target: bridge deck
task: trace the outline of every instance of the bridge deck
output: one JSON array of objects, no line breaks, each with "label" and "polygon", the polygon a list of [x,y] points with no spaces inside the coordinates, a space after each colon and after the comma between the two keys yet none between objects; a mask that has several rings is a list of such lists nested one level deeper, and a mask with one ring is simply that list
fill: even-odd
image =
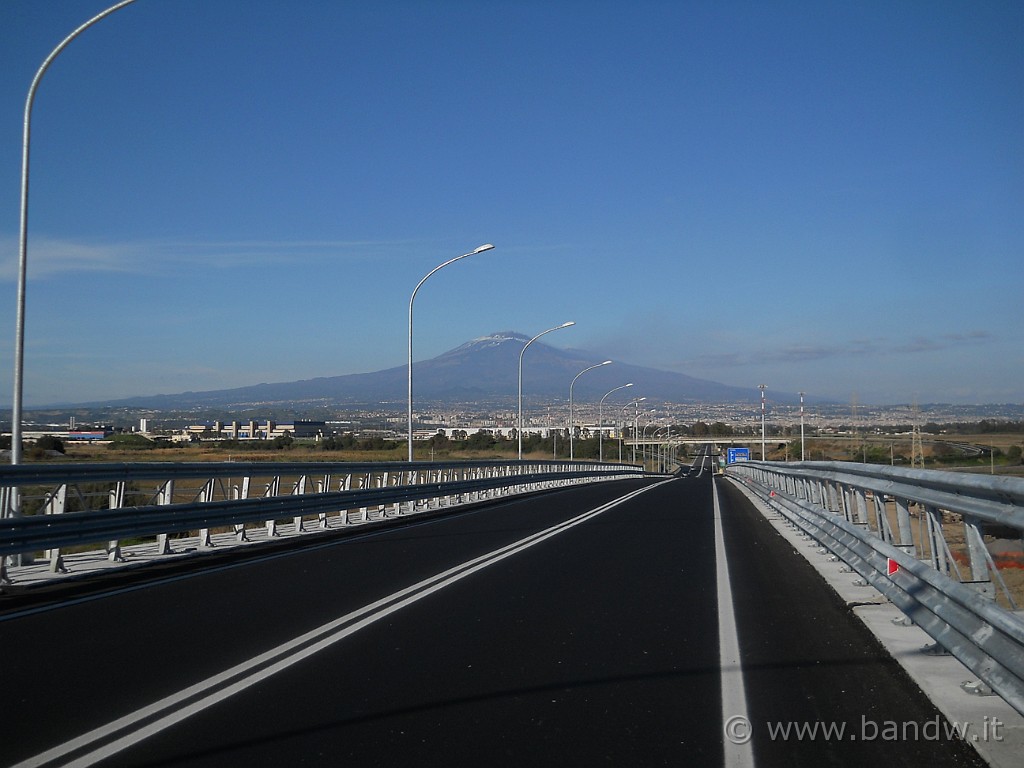
[{"label": "bridge deck", "polygon": [[[270,558],[226,558],[222,568],[183,572],[125,592],[110,589],[65,606],[36,611],[0,610],[0,645],[17,650],[17,664],[5,665],[6,690],[18,691],[18,704],[5,709],[4,760],[9,764],[56,748],[55,763],[153,764],[492,765],[723,764],[745,732],[725,729],[731,718],[748,718],[753,762],[765,765],[981,765],[970,744],[920,734],[940,713],[799,554],[739,494],[721,490],[720,503],[747,703],[746,712],[722,712],[723,683],[716,588],[715,519],[711,482],[706,474],[685,479],[619,481],[508,501],[390,529],[382,529]],[[990,755],[1022,732],[1003,727],[1003,742],[980,730],[1002,714],[997,701],[966,698],[985,707],[967,715]],[[844,726],[843,737],[781,738],[776,728],[797,723]],[[887,738],[881,729],[888,723],[917,724],[918,738]]]}]

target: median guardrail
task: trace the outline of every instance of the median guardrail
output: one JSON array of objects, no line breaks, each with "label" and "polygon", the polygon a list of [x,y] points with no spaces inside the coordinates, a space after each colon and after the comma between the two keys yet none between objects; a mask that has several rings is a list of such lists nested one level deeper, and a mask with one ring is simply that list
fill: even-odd
[{"label": "median guardrail", "polygon": [[343,526],[401,516],[509,494],[563,487],[569,484],[642,476],[642,467],[604,463],[553,461],[499,462],[499,461],[458,462],[298,463],[229,462],[211,463],[37,464],[0,466],[0,560],[3,564],[2,578],[9,578],[9,563],[28,553],[49,561],[51,571],[63,570],[62,547],[101,544],[110,560],[120,560],[122,540],[154,539],[160,553],[171,553],[170,538],[175,534],[198,531],[200,546],[209,546],[213,528],[233,528],[238,541],[246,541],[247,526],[261,523],[272,537],[279,520],[291,519],[297,531],[329,527],[332,522]]}]

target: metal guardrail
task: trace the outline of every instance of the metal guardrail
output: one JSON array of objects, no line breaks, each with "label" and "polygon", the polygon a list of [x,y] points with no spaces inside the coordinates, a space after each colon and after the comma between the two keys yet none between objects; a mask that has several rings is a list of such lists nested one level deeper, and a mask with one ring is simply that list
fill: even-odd
[{"label": "metal guardrail", "polygon": [[[791,463],[743,462],[729,466],[726,472],[824,547],[897,606],[910,619],[936,641],[937,647],[952,654],[984,682],[965,684],[965,689],[975,693],[995,692],[1024,715],[1024,621],[1016,612],[1016,603],[986,545],[986,530],[1024,532],[1024,479],[984,476],[929,470],[913,470],[850,463],[818,462]],[[955,552],[947,539],[962,525],[965,552]],[[966,562],[968,572],[960,572],[957,555]],[[995,593],[993,578],[1002,590],[1002,596]],[[1007,604],[1007,609],[997,604],[997,596]],[[914,537],[915,518],[921,533]]]},{"label": "metal guardrail", "polygon": [[210,546],[210,529],[233,526],[238,541],[246,540],[246,524],[263,523],[272,537],[278,520],[292,518],[298,532],[306,523],[327,529],[329,516],[336,515],[343,525],[383,519],[508,494],[558,487],[574,483],[642,476],[641,466],[558,461],[528,462],[475,461],[471,462],[283,463],[235,463],[25,464],[0,467],[0,562],[6,579],[8,559],[16,562],[20,555],[42,552],[52,571],[63,570],[61,547],[102,543],[110,560],[121,560],[121,540],[155,538],[159,553],[171,553],[170,536],[199,530],[200,546]]}]

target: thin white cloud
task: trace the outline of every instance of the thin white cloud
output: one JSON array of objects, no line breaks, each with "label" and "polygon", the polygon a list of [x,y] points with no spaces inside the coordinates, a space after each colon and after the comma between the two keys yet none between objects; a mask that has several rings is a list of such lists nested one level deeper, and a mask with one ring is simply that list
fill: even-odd
[{"label": "thin white cloud", "polygon": [[[312,257],[339,259],[379,258],[383,254],[402,255],[423,246],[409,241],[256,240],[210,241],[185,240],[106,242],[89,242],[30,235],[27,252],[28,279],[36,279],[71,273],[119,272],[129,274],[148,274],[178,265],[201,263],[207,267],[229,268],[240,265],[283,263],[291,261],[300,255],[307,260]],[[0,281],[17,280],[19,255],[17,237],[1,237],[0,242]]]},{"label": "thin white cloud", "polygon": [[[133,272],[131,257],[132,247],[125,244],[92,244],[81,242],[58,240],[45,237],[29,237],[26,260],[29,278],[46,277],[68,272]],[[19,251],[17,238],[2,238],[0,265],[0,280],[16,280],[19,268]]]}]

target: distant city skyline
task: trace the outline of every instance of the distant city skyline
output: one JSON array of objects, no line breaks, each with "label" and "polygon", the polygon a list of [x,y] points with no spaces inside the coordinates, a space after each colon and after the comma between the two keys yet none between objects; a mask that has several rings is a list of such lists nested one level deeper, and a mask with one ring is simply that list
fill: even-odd
[{"label": "distant city skyline", "polygon": [[[377,371],[404,363],[406,306],[415,283],[436,265],[489,241],[497,247],[445,269],[424,285],[416,301],[415,359],[424,361],[497,329],[532,335],[571,319],[576,325],[544,339],[552,345],[740,387],[867,403],[1024,403],[1024,247],[1024,8],[1018,2],[884,4],[700,2],[386,2],[365,6],[316,0],[290,4],[277,0],[139,0],[83,33],[55,61],[40,86],[33,113],[25,372],[25,407],[217,389]],[[43,60],[64,37],[113,0],[6,0],[0,7],[0,263],[0,404],[9,403],[13,362],[22,112],[29,83]]]}]

